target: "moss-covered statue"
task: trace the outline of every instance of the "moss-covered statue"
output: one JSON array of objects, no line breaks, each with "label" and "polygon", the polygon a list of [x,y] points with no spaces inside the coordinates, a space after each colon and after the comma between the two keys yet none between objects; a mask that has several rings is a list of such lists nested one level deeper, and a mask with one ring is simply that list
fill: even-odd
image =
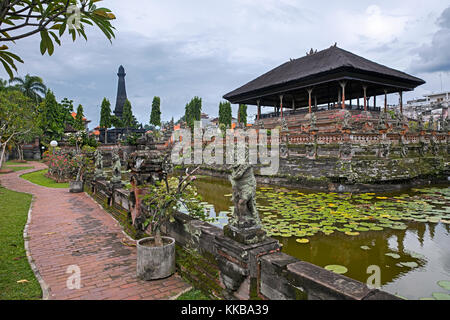
[{"label": "moss-covered statue", "polygon": [[112,156],[112,172],[111,183],[116,185],[121,184],[122,184],[121,179],[122,179],[121,170],[121,163],[119,155],[118,150],[114,150]]},{"label": "moss-covered statue", "polygon": [[96,180],[104,178],[103,165],[103,157],[101,151],[98,149],[97,148],[94,154],[95,162],[95,168],[94,177]]},{"label": "moss-covered statue", "polygon": [[237,241],[246,244],[252,244],[260,242],[265,239],[265,233],[262,229],[261,221],[260,221],[256,207],[256,180],[254,174],[252,165],[249,162],[248,149],[246,149],[245,164],[236,164],[232,166],[232,171],[230,179],[232,185],[233,193],[232,200],[234,204],[234,210],[233,215],[228,224],[224,229],[225,234]]}]

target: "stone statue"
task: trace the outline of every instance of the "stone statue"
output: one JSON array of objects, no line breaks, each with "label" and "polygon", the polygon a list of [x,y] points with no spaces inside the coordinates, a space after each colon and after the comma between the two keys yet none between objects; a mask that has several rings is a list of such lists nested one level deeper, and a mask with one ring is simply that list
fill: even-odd
[{"label": "stone statue", "polygon": [[313,113],[315,112],[311,113],[310,124],[310,130],[317,130],[317,125],[316,127],[317,121],[317,119],[315,113]]},{"label": "stone statue", "polygon": [[121,164],[119,154],[117,149],[113,151],[112,160],[112,172],[111,183],[114,184],[119,184],[123,183],[121,181],[122,176],[121,173]]},{"label": "stone statue", "polygon": [[289,131],[289,130],[286,119],[283,117],[281,120],[281,131],[285,132]]},{"label": "stone statue", "polygon": [[[241,243],[248,244],[252,244],[260,242],[265,239],[265,233],[262,229],[262,225],[256,208],[256,180],[254,174],[252,165],[247,161],[243,164],[237,164],[233,165],[230,180],[232,185],[233,193],[232,200],[234,204],[234,211],[228,225],[224,227],[224,233],[229,237]],[[245,154],[248,161],[248,150]]]},{"label": "stone statue", "polygon": [[378,125],[379,129],[386,129],[386,113],[385,115],[384,111],[381,111],[379,116],[379,120]]},{"label": "stone statue", "polygon": [[429,121],[428,126],[428,130],[432,131],[433,129],[434,131],[434,119],[433,115],[431,115]]},{"label": "stone statue", "polygon": [[423,117],[421,113],[418,117],[417,122],[417,129],[420,131],[422,131],[424,127],[423,123],[424,121],[423,122]]},{"label": "stone statue", "polygon": [[95,162],[95,167],[94,178],[97,179],[95,180],[104,178],[103,165],[103,157],[101,151],[98,149],[97,148],[94,154]]},{"label": "stone statue", "polygon": [[351,113],[347,110],[344,110],[343,127],[345,129],[351,128],[350,127]]}]

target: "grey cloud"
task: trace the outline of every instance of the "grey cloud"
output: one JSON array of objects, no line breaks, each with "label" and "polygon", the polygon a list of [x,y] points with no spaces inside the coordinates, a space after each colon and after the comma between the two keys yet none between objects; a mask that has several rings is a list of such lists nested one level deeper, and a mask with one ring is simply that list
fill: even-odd
[{"label": "grey cloud", "polygon": [[446,8],[443,12],[436,23],[441,27],[437,32],[435,32],[429,45],[424,45],[416,49],[419,57],[412,62],[411,69],[417,72],[429,73],[442,71],[443,72],[450,71],[450,7]]}]

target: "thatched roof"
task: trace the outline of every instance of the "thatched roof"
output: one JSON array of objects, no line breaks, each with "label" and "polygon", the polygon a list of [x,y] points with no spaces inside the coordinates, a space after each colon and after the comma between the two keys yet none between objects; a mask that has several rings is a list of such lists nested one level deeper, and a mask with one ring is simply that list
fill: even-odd
[{"label": "thatched roof", "polygon": [[425,83],[423,80],[405,73],[374,62],[337,47],[336,45],[329,48],[297,59],[293,59],[285,63],[249,82],[241,87],[224,95],[224,98],[234,103],[240,100],[260,95],[262,96],[277,92],[282,92],[284,87],[287,90],[294,90],[302,87],[313,86],[327,82],[347,79],[350,80],[367,81],[379,84],[386,84],[386,86],[399,88],[403,91],[407,91],[412,90],[416,87]]}]

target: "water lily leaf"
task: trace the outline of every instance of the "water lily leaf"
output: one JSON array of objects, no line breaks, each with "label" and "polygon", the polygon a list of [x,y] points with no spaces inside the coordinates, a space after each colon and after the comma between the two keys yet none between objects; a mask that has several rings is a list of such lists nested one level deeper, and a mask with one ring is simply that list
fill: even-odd
[{"label": "water lily leaf", "polygon": [[442,281],[438,281],[437,284],[441,287],[447,290],[450,290],[450,281],[446,280],[440,280]]},{"label": "water lily leaf", "polygon": [[365,251],[372,249],[370,247],[366,246],[362,246],[360,248],[363,250],[367,250]]},{"label": "water lily leaf", "polygon": [[395,253],[387,253],[384,255],[389,256],[395,259],[399,259],[401,256]]},{"label": "water lily leaf", "polygon": [[345,266],[337,265],[329,265],[325,266],[325,269],[333,272],[339,274],[344,274],[348,272],[348,270]]},{"label": "water lily leaf", "polygon": [[414,268],[418,267],[418,264],[415,262],[400,262],[401,265],[404,266],[412,268]]},{"label": "water lily leaf", "polygon": [[309,243],[309,240],[304,238],[298,238],[300,239],[296,239],[296,242],[303,244]]},{"label": "water lily leaf", "polygon": [[354,232],[349,231],[345,232],[346,235],[353,236],[357,236],[361,233],[357,232]]},{"label": "water lily leaf", "polygon": [[437,300],[450,300],[450,294],[445,293],[435,292],[436,293],[432,293],[432,296]]}]

